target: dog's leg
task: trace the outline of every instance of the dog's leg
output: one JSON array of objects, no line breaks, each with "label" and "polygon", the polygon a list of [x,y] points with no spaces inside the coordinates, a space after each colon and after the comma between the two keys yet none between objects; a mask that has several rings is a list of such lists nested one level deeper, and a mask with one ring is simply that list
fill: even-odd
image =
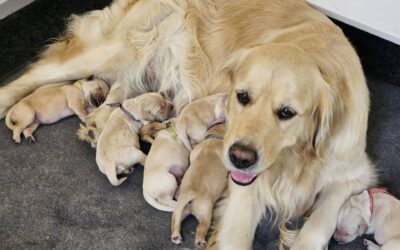
[{"label": "dog's leg", "polygon": [[[317,249],[322,249],[326,248],[328,243],[334,232],[336,227],[340,209],[346,200],[356,189],[351,187],[351,183],[334,183],[320,192],[319,199],[314,206],[314,210],[300,231],[291,249],[292,250]],[[362,188],[358,189],[362,191]]]},{"label": "dog's leg", "polygon": [[119,57],[117,55],[123,51],[120,46],[124,46],[122,42],[116,42],[110,42],[91,47],[86,49],[82,49],[77,53],[64,60],[55,59],[54,57],[44,58],[32,65],[32,67],[16,80],[3,87],[0,88],[0,119],[4,117],[9,108],[20,99],[39,87],[51,83],[79,79],[86,77],[89,75],[106,72],[112,70],[108,65],[107,62],[113,58]]},{"label": "dog's leg", "polygon": [[33,135],[34,131],[38,128],[40,124],[38,122],[34,122],[26,128],[23,132],[25,138],[31,142],[35,142],[35,139]]},{"label": "dog's leg", "polygon": [[220,229],[220,233],[217,237],[216,244],[212,247],[218,247],[215,249],[224,250],[246,250],[252,248],[252,243],[256,228],[264,212],[261,208],[265,208],[266,204],[258,204],[257,191],[257,179],[253,184],[244,187],[236,184],[230,179],[229,187],[231,191],[228,200],[226,210],[222,218]]},{"label": "dog's leg", "polygon": [[195,200],[193,203],[193,213],[197,219],[199,223],[196,229],[196,237],[195,242],[197,247],[201,249],[206,248],[207,246],[206,236],[210,227],[212,218],[213,208],[213,204],[211,200]]}]

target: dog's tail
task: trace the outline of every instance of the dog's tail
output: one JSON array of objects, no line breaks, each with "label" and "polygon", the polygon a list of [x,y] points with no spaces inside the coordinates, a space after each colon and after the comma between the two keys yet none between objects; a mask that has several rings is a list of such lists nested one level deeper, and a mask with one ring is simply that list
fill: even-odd
[{"label": "dog's tail", "polygon": [[183,143],[188,150],[191,151],[192,149],[191,143],[190,142],[186,131],[186,127],[185,126],[183,127],[178,124],[176,126],[176,133],[178,137]]},{"label": "dog's tail", "polygon": [[106,175],[112,185],[117,186],[123,183],[127,178],[128,177],[123,177],[119,179],[117,178],[117,174],[116,170],[117,166],[113,165],[112,167],[107,167],[106,170]]},{"label": "dog's tail", "polygon": [[172,197],[160,200],[158,200],[153,197],[145,191],[143,191],[143,194],[144,198],[146,201],[148,203],[153,207],[159,210],[167,212],[173,212],[176,206],[176,201],[172,199]]},{"label": "dog's tail", "polygon": [[5,118],[5,123],[8,128],[12,130],[15,128],[15,124],[13,120],[12,119],[12,109],[10,109],[7,114]]}]

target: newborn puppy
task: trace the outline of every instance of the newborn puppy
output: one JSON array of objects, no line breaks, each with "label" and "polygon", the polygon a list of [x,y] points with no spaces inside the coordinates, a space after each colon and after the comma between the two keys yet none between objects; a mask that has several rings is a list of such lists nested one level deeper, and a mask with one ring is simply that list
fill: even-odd
[{"label": "newborn puppy", "polygon": [[170,127],[158,132],[148,155],[144,169],[143,188],[143,194],[146,201],[153,207],[162,211],[172,212],[175,208],[176,202],[174,198],[182,178],[189,164],[189,152],[182,142],[177,136],[174,130],[176,118],[175,119],[170,120]]},{"label": "newborn puppy", "polygon": [[343,206],[340,212],[336,231],[333,238],[341,244],[344,244],[353,241],[357,236],[361,236],[364,234],[375,234],[374,237],[377,243],[383,246],[381,247],[370,241],[365,239],[364,243],[369,250],[389,250],[400,249],[400,201],[394,197],[387,193],[385,189],[374,188],[363,191],[361,194],[352,196]]},{"label": "newborn puppy", "polygon": [[227,94],[215,94],[217,95],[207,96],[199,99],[192,102],[183,108],[178,118],[176,128],[178,136],[189,150],[192,150],[192,146],[202,141],[206,135],[207,129],[215,123],[221,122],[225,122],[225,109],[227,98]]},{"label": "newborn puppy", "polygon": [[127,176],[118,180],[117,174],[127,174],[131,173],[135,164],[145,165],[146,155],[140,149],[138,133],[141,127],[151,121],[162,121],[168,119],[173,107],[172,103],[163,98],[160,94],[154,93],[146,93],[135,98],[124,101],[120,107],[115,109],[111,114],[98,141],[96,155],[96,161],[101,172],[107,176],[111,184],[115,186],[119,185],[126,180]]},{"label": "newborn puppy", "polygon": [[109,86],[102,80],[90,77],[86,79],[78,81],[72,85],[71,84],[61,83],[43,87],[38,89],[34,92],[23,99],[10,109],[6,117],[6,124],[9,129],[13,130],[13,140],[17,143],[21,143],[21,133],[32,142],[36,142],[33,133],[40,124],[49,124],[57,122],[61,119],[76,114],[84,122],[90,106],[98,106],[103,103],[109,91]]},{"label": "newborn puppy", "polygon": [[173,243],[178,244],[182,243],[182,237],[180,232],[181,228],[181,223],[189,214],[193,214],[197,219],[199,223],[196,230],[196,236],[195,243],[198,248],[203,248],[207,247],[206,236],[211,223],[214,205],[221,196],[227,184],[227,171],[223,163],[222,150],[223,144],[224,124],[217,124],[210,128],[204,140],[194,148],[190,156],[190,166],[183,178],[179,196],[177,204],[172,216],[171,229],[171,239]]}]

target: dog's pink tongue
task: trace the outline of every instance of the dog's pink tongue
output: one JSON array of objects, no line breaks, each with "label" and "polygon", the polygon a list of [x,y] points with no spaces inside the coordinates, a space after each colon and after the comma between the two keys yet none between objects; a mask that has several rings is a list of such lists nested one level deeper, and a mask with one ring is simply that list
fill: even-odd
[{"label": "dog's pink tongue", "polygon": [[250,183],[256,176],[256,174],[245,173],[245,172],[240,171],[236,170],[232,170],[231,173],[231,178],[235,181],[244,184]]}]

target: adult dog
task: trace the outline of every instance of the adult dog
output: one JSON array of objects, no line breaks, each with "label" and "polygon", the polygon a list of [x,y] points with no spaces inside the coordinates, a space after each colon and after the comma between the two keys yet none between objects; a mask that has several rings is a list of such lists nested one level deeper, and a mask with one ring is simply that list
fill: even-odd
[{"label": "adult dog", "polygon": [[[84,78],[92,74],[113,83],[106,103],[123,100],[149,90],[173,92],[173,100],[178,112],[190,100],[207,95],[231,90],[224,150],[227,165],[235,182],[230,183],[231,192],[221,224],[216,246],[222,249],[250,249],[256,226],[266,207],[273,209],[282,221],[310,212],[310,215],[291,249],[323,249],[334,232],[340,207],[349,195],[367,188],[374,180],[374,174],[365,151],[369,103],[368,92],[359,60],[355,52],[340,30],[327,17],[311,8],[302,0],[138,0],[117,0],[102,11],[94,11],[79,17],[73,17],[64,36],[46,50],[42,58],[17,80],[0,89],[0,118],[17,101],[38,87],[51,82]],[[103,105],[87,119],[87,125],[102,129],[111,110]]]}]

